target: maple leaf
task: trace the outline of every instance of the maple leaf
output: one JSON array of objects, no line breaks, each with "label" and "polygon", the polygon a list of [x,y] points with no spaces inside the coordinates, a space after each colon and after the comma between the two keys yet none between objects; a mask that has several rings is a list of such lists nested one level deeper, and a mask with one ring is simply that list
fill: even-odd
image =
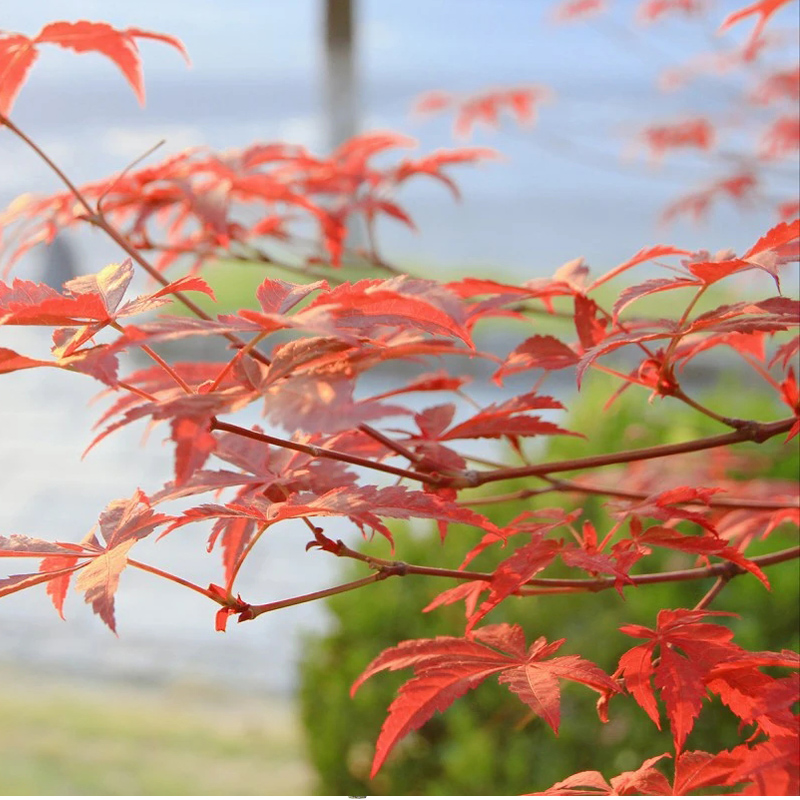
[{"label": "maple leaf", "polygon": [[0,281],[0,324],[11,325],[69,326],[56,331],[54,353],[60,357],[72,356],[79,347],[102,329],[119,318],[142,312],[167,302],[166,295],[181,291],[198,290],[214,296],[209,287],[200,278],[184,278],[168,285],[149,296],[131,301],[120,307],[122,299],[134,273],[131,260],[127,259],[119,264],[110,264],[97,273],[78,277],[64,283],[65,294],[59,294],[45,285],[16,279],[10,287]]},{"label": "maple leaf", "polygon": [[466,376],[451,376],[443,371],[433,373],[424,373],[414,378],[402,387],[388,390],[372,396],[372,400],[383,399],[400,394],[415,392],[448,391],[458,391],[461,387],[470,382],[470,378]]},{"label": "maple leaf", "polygon": [[715,556],[731,561],[756,576],[766,588],[770,588],[769,582],[765,574],[755,563],[743,556],[741,552],[730,546],[723,540],[713,533],[697,536],[687,535],[673,529],[662,526],[653,526],[642,534],[636,537],[637,542],[664,547],[690,553],[694,553],[704,557]]},{"label": "maple leaf", "polygon": [[613,790],[610,784],[605,780],[600,772],[592,770],[587,770],[573,775],[554,784],[546,790],[539,792],[531,793],[525,796],[584,796],[611,795]]},{"label": "maple leaf", "polygon": [[459,148],[451,150],[439,150],[419,159],[403,159],[390,174],[390,180],[398,186],[415,175],[426,175],[437,180],[442,183],[449,189],[456,200],[461,198],[460,192],[455,182],[441,170],[448,165],[473,162],[485,159],[498,159],[498,153],[488,148]]},{"label": "maple leaf", "polygon": [[158,526],[172,518],[153,511],[147,498],[140,490],[129,499],[112,501],[99,518],[100,529],[105,540],[105,547],[100,544],[91,530],[79,545],[49,542],[24,536],[0,537],[0,557],[37,557],[42,559],[38,573],[12,576],[0,582],[0,597],[42,583],[47,583],[47,591],[59,615],[63,617],[63,604],[72,574],[79,571],[75,587],[84,592],[86,601],[107,625],[115,632],[114,597],[121,572],[127,564],[127,553],[135,543],[148,535]]},{"label": "maple leaf", "polygon": [[85,600],[112,631],[116,634],[116,624],[114,610],[114,596],[118,587],[120,574],[127,565],[127,553],[135,543],[135,540],[129,540],[98,553],[82,571],[75,582],[75,589],[84,592]]},{"label": "maple leaf", "polygon": [[546,87],[539,85],[524,85],[505,89],[493,89],[456,102],[457,112],[453,130],[458,137],[467,137],[477,122],[482,122],[491,127],[497,127],[501,110],[508,107],[519,125],[528,125],[534,121],[536,105],[552,98],[552,92]]},{"label": "maple leaf", "polygon": [[472,638],[444,637],[406,641],[386,650],[369,664],[351,687],[351,696],[370,677],[381,671],[414,668],[415,676],[401,687],[397,697],[392,703],[377,742],[371,777],[375,775],[396,743],[408,733],[419,728],[438,711],[443,711],[457,699],[489,676],[495,674],[557,733],[560,720],[560,680],[572,680],[588,686],[603,696],[609,696],[619,691],[616,683],[598,667],[578,656],[552,657],[565,640],[548,643],[542,636],[526,650],[524,633],[518,625],[489,625],[473,631]]},{"label": "maple leaf", "polygon": [[665,753],[658,756],[647,759],[638,769],[622,773],[611,780],[611,785],[616,795],[628,795],[636,793],[647,795],[666,795],[671,794],[669,783],[662,773],[654,768],[655,764],[664,758],[670,758],[669,754]]},{"label": "maple leaf", "polygon": [[703,150],[711,149],[715,140],[715,132],[713,127],[706,119],[698,118],[672,124],[656,125],[646,128],[641,135],[651,150],[653,157],[657,160],[661,158],[667,150],[678,148],[697,148]]},{"label": "maple leaf", "polygon": [[54,44],[79,52],[97,52],[111,59],[117,66],[133,89],[140,103],[144,105],[144,86],[136,38],[146,38],[163,42],[179,50],[189,64],[189,58],[183,45],[176,37],[135,28],[119,30],[104,22],[79,21],[74,23],[56,22],[45,25],[33,39],[20,34],[6,34],[0,37],[0,113],[8,114],[19,91],[26,79],[29,71],[38,56],[37,44]]},{"label": "maple leaf", "polygon": [[604,541],[598,546],[596,530],[591,522],[586,519],[583,526],[582,536],[578,537],[578,545],[569,542],[560,549],[559,556],[565,565],[587,571],[592,574],[603,573],[614,575],[616,579],[615,587],[622,596],[622,590],[625,584],[634,583],[629,575],[630,568],[640,556],[637,551],[623,549],[623,543],[619,543],[612,548],[612,553],[607,555],[602,552],[612,535],[606,536]]},{"label": "maple leaf", "polygon": [[30,69],[39,54],[28,37],[18,34],[5,34],[0,39],[0,113],[6,114],[10,112],[15,98],[19,90],[24,83]]},{"label": "maple leaf", "polygon": [[530,542],[517,549],[511,556],[501,562],[493,572],[489,596],[468,619],[466,631],[468,634],[475,625],[501,602],[516,591],[529,580],[548,566],[558,554],[561,545],[558,541],[545,539],[535,535]]},{"label": "maple leaf", "polygon": [[241,555],[254,534],[256,526],[253,520],[245,518],[219,519],[214,525],[209,539],[207,548],[210,553],[217,541],[221,541],[223,556],[223,564],[226,583],[228,586],[235,575],[234,571]]},{"label": "maple leaf", "polygon": [[202,467],[216,446],[216,440],[213,434],[208,429],[209,418],[193,419],[188,417],[174,418],[171,424],[171,438],[176,442],[175,455],[175,477],[177,486],[184,483],[194,472]]},{"label": "maple leaf", "polygon": [[528,393],[514,398],[504,403],[490,405],[468,419],[439,434],[436,438],[443,441],[456,439],[497,438],[504,436],[522,436],[563,434],[570,435],[581,435],[566,430],[551,422],[522,412],[531,409],[563,409],[563,405],[549,396]]},{"label": "maple leaf", "polygon": [[742,744],[732,750],[731,754],[737,761],[731,783],[748,781],[752,784],[743,794],[766,796],[797,796],[800,791],[800,754],[797,747],[797,735],[791,736],[778,736],[757,743],[753,746]]},{"label": "maple leaf", "polygon": [[492,584],[488,581],[479,580],[475,581],[466,581],[439,594],[422,611],[427,612],[443,605],[449,605],[464,600],[465,606],[466,616],[469,617],[473,614],[478,601],[482,593],[491,589]]},{"label": "maple leaf", "polygon": [[581,20],[597,15],[603,12],[607,9],[607,4],[606,0],[562,0],[558,5],[553,8],[550,13],[552,20],[557,23],[570,22]]},{"label": "maple leaf", "polygon": [[676,759],[674,779],[671,793],[675,795],[686,795],[699,789],[732,785],[733,770],[739,765],[739,760],[728,751],[713,754],[702,751],[687,751],[678,754]]},{"label": "maple leaf", "polygon": [[580,358],[570,347],[555,337],[548,335],[535,335],[527,339],[510,353],[503,364],[494,375],[493,379],[498,383],[506,376],[531,369],[558,370],[567,368],[575,365],[579,362]]},{"label": "maple leaf", "polygon": [[581,348],[588,349],[596,345],[606,337],[606,320],[597,318],[598,307],[596,303],[585,295],[577,292],[574,297],[574,320],[575,328],[579,338]]},{"label": "maple leaf", "polygon": [[264,498],[256,498],[249,504],[230,503],[226,505],[207,504],[188,510],[171,525],[166,532],[203,518],[249,518],[261,524],[273,525],[283,520],[306,517],[347,516],[366,535],[367,529],[380,533],[392,542],[391,532],[381,520],[382,516],[396,519],[423,518],[476,526],[500,536],[500,529],[480,514],[460,506],[436,494],[410,490],[403,486],[382,487],[368,486],[343,486],[330,490],[319,496],[304,492],[295,494],[283,502],[265,502]]},{"label": "maple leaf", "polygon": [[639,250],[636,254],[626,261],[599,277],[586,289],[586,293],[594,289],[625,271],[637,265],[656,258],[669,255],[691,255],[691,252],[686,250],[667,245],[656,245],[656,246]]},{"label": "maple leaf", "polygon": [[708,0],[643,0],[637,10],[637,17],[641,22],[652,23],[679,10],[686,15],[698,15],[704,13],[709,5]]},{"label": "maple leaf", "polygon": [[144,105],[144,88],[136,38],[145,38],[163,42],[177,49],[189,63],[189,57],[182,43],[174,37],[137,28],[118,30],[107,24],[80,21],[75,23],[57,22],[46,25],[34,39],[34,43],[51,43],[80,52],[98,52],[110,58],[119,68],[134,91],[140,103]]},{"label": "maple leaf", "polygon": [[727,16],[720,26],[719,31],[722,32],[749,16],[757,14],[758,19],[751,35],[749,42],[748,50],[752,50],[753,46],[758,40],[771,16],[791,0],[758,0],[758,1]]},{"label": "maple leaf", "polygon": [[7,348],[0,348],[0,373],[5,373],[42,366],[54,366],[53,362],[29,358]]},{"label": "maple leaf", "polygon": [[688,278],[655,278],[627,288],[621,292],[612,309],[614,324],[618,322],[619,314],[629,305],[642,297],[655,293],[699,285],[699,281]]},{"label": "maple leaf", "polygon": [[800,669],[800,656],[796,653],[785,650],[779,653],[769,652],[743,652],[734,655],[712,667],[705,679],[708,689],[716,694],[744,724],[756,724],[760,730],[770,736],[794,735],[798,734],[798,719],[791,713],[792,706],[800,700],[800,678],[796,675],[783,679],[776,679],[759,671],[763,667],[781,667],[796,670]]},{"label": "maple leaf", "polygon": [[47,593],[61,619],[65,619],[63,608],[72,575],[80,566],[79,562],[80,556],[76,555],[66,556],[60,555],[43,558],[40,563],[39,572],[50,577],[46,586]]},{"label": "maple leaf", "polygon": [[0,597],[5,596],[42,583],[47,584],[47,591],[58,613],[63,618],[63,602],[72,574],[87,564],[86,558],[92,555],[81,545],[48,541],[16,534],[9,537],[0,536],[0,558],[41,558],[39,573],[33,573],[12,575],[5,579],[0,580]]},{"label": "maple leaf", "polygon": [[470,335],[465,326],[465,310],[458,299],[435,281],[412,278],[403,275],[387,280],[363,280],[353,284],[343,284],[317,297],[309,306],[309,310],[324,309],[336,320],[337,329],[351,330],[363,336],[375,335],[376,329],[389,325],[405,326],[422,330],[432,334],[457,337],[472,347]]},{"label": "maple leaf", "polygon": [[610,784],[598,771],[586,771],[578,773],[556,783],[545,791],[533,793],[528,796],[575,796],[598,795],[620,796],[637,794],[650,795],[671,795],[672,791],[668,781],[661,772],[655,769],[654,765],[663,759],[671,757],[667,752],[658,756],[647,759],[638,769],[625,772],[611,779]]},{"label": "maple leaf", "polygon": [[[741,649],[730,643],[733,634],[727,628],[703,622],[703,617],[710,615],[731,615],[724,612],[690,611],[684,609],[670,610],[659,611],[657,631],[637,625],[623,626],[620,630],[630,636],[649,639],[649,643],[632,648],[620,658],[618,673],[624,678],[626,687],[660,730],[660,721],[652,681],[660,689],[672,730],[676,750],[680,751],[687,736],[691,732],[706,692],[706,681],[712,667],[740,653]],[[658,645],[661,657],[656,661],[653,653]]]},{"label": "maple leaf", "polygon": [[154,512],[147,497],[138,489],[131,498],[111,501],[99,518],[99,526],[106,545],[101,545],[92,532],[84,540],[84,548],[92,553],[92,559],[81,571],[76,581],[75,588],[84,593],[85,600],[115,634],[116,626],[114,608],[114,598],[119,582],[120,575],[128,563],[127,555],[133,545],[150,534],[158,526],[172,519],[172,517]]}]

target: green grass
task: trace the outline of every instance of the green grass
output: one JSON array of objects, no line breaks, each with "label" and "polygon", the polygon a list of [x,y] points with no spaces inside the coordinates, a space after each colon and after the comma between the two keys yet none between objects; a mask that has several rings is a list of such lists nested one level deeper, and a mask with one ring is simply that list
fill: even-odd
[{"label": "green grass", "polygon": [[293,707],[283,699],[218,690],[213,687],[168,686],[149,688],[55,680],[50,676],[34,676],[14,670],[0,670],[0,795],[307,795],[312,778],[304,756],[300,732]]}]

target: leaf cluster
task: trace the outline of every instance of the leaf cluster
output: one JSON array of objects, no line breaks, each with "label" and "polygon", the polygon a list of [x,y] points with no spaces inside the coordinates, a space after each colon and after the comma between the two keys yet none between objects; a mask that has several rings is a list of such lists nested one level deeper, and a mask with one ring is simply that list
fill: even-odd
[{"label": "leaf cluster", "polygon": [[[669,244],[647,247],[595,277],[580,259],[545,277],[516,284],[473,276],[445,282],[403,274],[381,259],[373,236],[379,213],[413,224],[393,195],[411,176],[429,175],[458,193],[445,168],[489,156],[477,148],[444,151],[378,168],[372,160],[390,149],[413,144],[397,133],[359,135],[325,157],[283,144],[259,143],[235,153],[188,152],[78,188],[6,114],[42,42],[109,55],[141,97],[135,37],[153,38],[182,49],[172,37],[82,21],[50,25],[32,39],[15,33],[0,36],[0,73],[6,78],[0,122],[42,158],[65,185],[65,192],[14,202],[0,222],[12,234],[11,261],[60,230],[88,222],[113,239],[127,258],[53,289],[27,280],[0,281],[0,326],[37,326],[52,330],[50,361],[0,348],[0,372],[49,367],[96,379],[109,401],[89,449],[128,424],[164,425],[174,446],[172,479],[165,485],[110,502],[80,544],[63,543],[12,533],[0,536],[0,557],[38,560],[38,571],[13,574],[0,582],[0,597],[43,584],[61,615],[70,581],[105,624],[115,632],[115,598],[123,570],[134,567],[205,596],[213,606],[216,630],[286,607],[414,575],[452,581],[427,608],[465,604],[464,633],[400,642],[377,655],[352,688],[380,672],[411,669],[415,674],[401,686],[379,735],[371,770],[373,778],[399,741],[492,676],[557,735],[562,725],[562,682],[578,683],[598,694],[598,718],[606,721],[610,699],[623,695],[671,733],[671,752],[651,755],[633,769],[607,779],[594,770],[573,775],[550,791],[678,794],[710,787],[786,790],[796,786],[797,681],[783,673],[799,666],[794,652],[744,650],[707,607],[748,572],[769,590],[768,568],[800,557],[798,547],[777,548],[775,530],[799,523],[797,482],[770,479],[757,463],[743,463],[740,445],[782,439],[791,448],[800,429],[798,372],[800,301],[782,294],[781,275],[799,257],[800,219],[779,222],[741,254],[692,252]],[[515,597],[640,591],[644,585],[716,579],[694,608],[661,608],[648,625],[628,622],[619,631],[638,640],[603,668],[554,640],[487,617]],[[718,433],[633,448],[593,449],[593,426],[571,431],[561,423],[565,405],[542,387],[552,372],[574,377],[578,389],[598,371],[616,378],[604,414],[624,391],[643,389],[664,408],[686,407],[716,425]],[[360,562],[369,574],[336,586],[267,603],[240,596],[237,579],[263,535],[293,523],[306,526],[309,557],[338,557]],[[214,294],[196,271],[224,250],[268,266],[280,263],[261,246],[276,241],[297,245],[296,283],[267,275],[256,290],[257,305],[213,316],[195,305],[188,293]],[[391,520],[435,520],[442,541],[452,537],[451,525],[466,525],[480,533],[454,569],[375,556],[360,543],[377,535],[394,548]],[[140,540],[199,525],[223,557],[219,582],[204,586],[133,557]],[[737,355],[746,371],[741,383],[781,404],[783,417],[763,419],[738,416],[736,397],[712,408],[701,402],[687,367],[708,370],[722,348]],[[716,696],[739,720],[747,738],[716,753],[687,749],[687,740],[709,696]],[[383,277],[340,280],[348,224],[359,215],[366,222],[371,245],[360,256]],[[651,129],[647,139],[655,150],[713,145],[706,125]],[[526,500],[547,494],[606,499],[609,519],[598,526],[579,503],[530,508]],[[224,339],[223,359],[177,360],[164,349],[175,342]],[[559,461],[538,460],[538,442],[550,438],[582,439],[586,453]],[[761,279],[735,300],[702,309],[711,287],[745,275]],[[138,298],[125,300],[136,264],[161,287]],[[515,322],[515,339],[498,350],[485,333],[498,319]],[[752,46],[776,5],[761,3],[724,23],[760,13]],[[530,118],[530,93],[504,95],[522,119]],[[171,298],[196,316],[151,316]],[[163,273],[186,255],[192,262],[191,273],[171,281]],[[667,314],[643,315],[638,301],[655,294]],[[608,307],[597,291],[622,278],[627,283]],[[303,247],[295,214],[313,223],[312,245]],[[666,276],[632,281],[631,271],[649,263]],[[565,333],[541,333],[541,317],[561,320]],[[522,487],[501,495],[486,490],[512,479]],[[497,523],[483,512],[495,504],[510,512]],[[492,115],[483,99],[464,121]],[[130,369],[133,353],[147,357],[150,367]],[[263,425],[253,425],[242,411],[260,409]],[[681,565],[670,569],[657,553],[667,552]],[[167,501],[182,506],[173,514],[156,510]],[[240,214],[243,205],[259,215],[255,223]],[[665,757],[673,759],[671,778],[661,771]],[[476,567],[489,553],[495,557],[488,570]],[[357,535],[337,538],[342,525]]]}]

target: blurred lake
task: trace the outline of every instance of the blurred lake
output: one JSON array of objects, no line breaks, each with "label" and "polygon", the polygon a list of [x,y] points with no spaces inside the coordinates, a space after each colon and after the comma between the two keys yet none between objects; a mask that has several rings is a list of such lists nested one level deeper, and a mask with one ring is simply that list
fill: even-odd
[{"label": "blurred lake", "polygon": [[[666,231],[657,226],[658,213],[675,197],[717,175],[720,164],[684,156],[659,167],[622,159],[634,130],[657,119],[724,110],[731,93],[705,80],[683,93],[661,96],[652,90],[659,71],[702,48],[706,33],[675,22],[660,29],[657,49],[625,38],[625,28],[595,26],[544,27],[541,16],[549,4],[504,0],[390,3],[366,0],[358,5],[362,129],[396,129],[419,138],[419,154],[460,144],[491,146],[504,153],[504,161],[452,170],[465,198],[457,205],[442,186],[418,178],[398,198],[419,225],[418,235],[391,221],[382,223],[379,239],[386,259],[430,276],[439,267],[522,280],[551,273],[563,262],[583,255],[597,274],[648,246],[663,242],[691,249],[747,249],[775,220],[763,207],[744,214],[726,205],[715,208],[704,228],[681,222]],[[78,56],[52,48],[42,54],[17,102],[13,117],[78,184],[119,170],[162,138],[168,140],[158,158],[189,146],[242,147],[255,141],[287,140],[322,151],[325,139],[320,90],[319,5],[315,2],[197,2],[190,6],[142,0],[138,4],[48,1],[5,9],[3,27],[33,34],[44,22],[88,17],[182,36],[195,63],[188,72],[174,53],[149,42],[142,47],[148,100],[143,111],[112,67],[98,56]],[[61,623],[41,589],[28,590],[0,601],[0,660],[149,682],[189,674],[234,685],[289,690],[303,631],[325,627],[325,615],[319,603],[287,609],[219,634],[213,631],[213,611],[205,599],[130,568],[123,574],[117,606],[119,638],[112,636],[72,592]],[[158,428],[142,448],[140,426],[118,432],[81,461],[97,411],[86,406],[98,388],[87,378],[38,370],[3,375],[0,385],[0,531],[69,541],[83,538],[109,500],[130,496],[136,486],[153,493],[170,474],[171,448]],[[465,93],[529,81],[554,87],[557,99],[542,108],[538,126],[528,131],[507,120],[501,131],[478,129],[470,142],[453,142],[451,118],[411,119],[412,100],[432,88]],[[263,602],[321,588],[334,580],[335,559],[323,553],[305,554],[306,529],[286,524],[264,539],[242,577],[242,595]],[[205,553],[206,533],[187,526],[158,543],[137,545],[139,560],[172,565],[201,584],[219,580],[219,555]],[[0,131],[0,204],[23,192],[61,190],[53,175],[7,131]],[[79,272],[94,272],[121,254],[97,232],[70,237]],[[0,345],[31,353],[47,344],[36,332],[4,332]],[[41,279],[41,257],[35,251],[14,270],[18,277]],[[346,537],[346,525],[335,521],[326,525],[327,535]],[[776,188],[786,191],[786,175],[776,174]],[[722,19],[732,3],[720,3],[716,18]],[[392,591],[391,582],[361,591]]]}]

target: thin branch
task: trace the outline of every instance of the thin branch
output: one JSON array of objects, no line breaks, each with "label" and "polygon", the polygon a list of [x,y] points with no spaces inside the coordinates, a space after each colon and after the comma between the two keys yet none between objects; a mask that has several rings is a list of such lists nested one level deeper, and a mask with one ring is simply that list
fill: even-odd
[{"label": "thin branch", "polygon": [[[482,581],[492,584],[494,573],[431,567],[398,561],[392,561],[364,554],[350,548],[339,540],[336,544],[335,555],[361,561],[370,567],[390,575],[422,575],[449,578],[465,581]],[[544,593],[560,593],[585,591],[596,592],[615,587],[620,579],[614,577],[584,579],[533,578],[521,585],[532,589],[520,589],[515,594],[523,596]],[[695,580],[727,574],[727,580],[736,575],[747,573],[744,568],[726,561],[704,567],[673,571],[629,576],[631,585],[642,585]],[[768,566],[800,558],[800,546],[753,558],[749,560],[760,567]]]},{"label": "thin branch", "polygon": [[[486,505],[501,504],[533,497],[552,492],[560,492],[593,495],[633,500],[644,500],[651,496],[653,492],[621,490],[583,484],[565,479],[549,479],[545,476],[537,476],[550,481],[550,485],[537,489],[525,489],[492,496],[456,501],[460,505],[466,505],[470,507]],[[797,502],[779,502],[759,499],[714,497],[702,504],[695,501],[690,501],[681,505],[706,505],[711,508],[718,508],[775,511],[796,507]]]},{"label": "thin branch", "polygon": [[[40,157],[58,177],[86,210],[85,221],[101,229],[133,259],[150,277],[163,286],[168,286],[170,281],[150,264],[114,227],[109,224],[100,210],[93,208],[81,191],[39,146],[21,130],[4,114],[0,113],[0,124],[8,128]],[[198,317],[205,320],[212,320],[211,316],[207,314],[193,301],[182,292],[176,291],[172,295]],[[229,331],[224,336],[238,347],[244,347],[245,343]],[[266,364],[270,363],[268,358],[256,350],[250,355]]]},{"label": "thin branch", "polygon": [[239,620],[242,621],[255,618],[264,613],[325,598],[341,593],[354,590],[379,581],[385,579],[387,575],[376,573],[375,574],[353,581],[323,590],[278,601],[257,605],[250,605]]},{"label": "thin branch", "polygon": [[628,450],[576,459],[550,462],[531,466],[508,468],[482,473],[473,473],[469,486],[479,486],[487,483],[516,478],[539,476],[557,472],[590,469],[612,465],[659,458],[716,448],[747,441],[755,441],[760,443],[790,430],[796,421],[793,417],[769,423],[751,423],[729,433],[701,438],[682,443],[653,446],[636,450]]},{"label": "thin branch", "polygon": [[158,149],[165,144],[166,140],[163,138],[127,165],[116,177],[112,183],[108,185],[101,195],[97,198],[97,207],[98,213],[103,213],[102,206],[103,201],[108,194],[112,191],[127,173],[137,165],[154,153]]},{"label": "thin branch", "polygon": [[301,452],[316,458],[327,458],[386,473],[437,486],[450,484],[450,478],[432,475],[412,470],[408,470],[356,456],[340,451],[325,448],[313,445],[309,445],[256,432],[239,426],[226,423],[214,418],[210,425],[210,430],[221,430],[258,441]]},{"label": "thin branch", "polygon": [[173,574],[147,564],[128,558],[127,563],[128,565],[179,584],[196,592],[210,599],[219,604],[222,604],[220,598],[211,592],[187,580],[181,578]]},{"label": "thin branch", "polygon": [[363,432],[399,455],[404,457],[414,464],[418,464],[425,458],[411,451],[401,444],[393,440],[366,423],[361,423],[358,427]]},{"label": "thin branch", "polygon": [[719,576],[712,587],[700,601],[695,605],[694,610],[701,610],[708,607],[711,603],[728,583],[733,576],[738,573],[733,572],[729,574],[723,574]]},{"label": "thin branch", "polygon": [[[674,571],[630,576],[631,585],[644,585],[694,580],[726,574],[746,574],[745,569],[729,562],[722,562],[705,567]],[[618,579],[609,577],[594,579],[532,579],[524,585],[541,586],[571,587],[594,592],[601,591],[614,587]],[[768,566],[800,558],[800,546],[763,556],[753,557],[750,561],[760,567]],[[524,595],[535,593],[522,590],[517,594]]]}]

